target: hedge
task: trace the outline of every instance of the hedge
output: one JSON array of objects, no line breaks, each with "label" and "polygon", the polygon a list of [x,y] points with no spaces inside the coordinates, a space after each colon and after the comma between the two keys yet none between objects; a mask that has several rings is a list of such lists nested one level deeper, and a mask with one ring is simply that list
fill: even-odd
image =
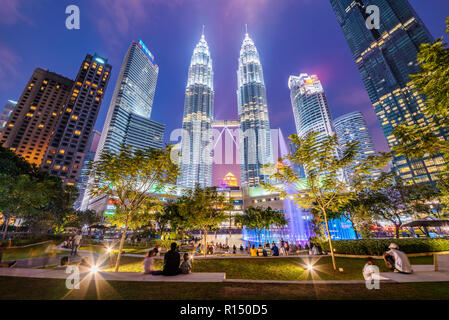
[{"label": "hedge", "polygon": [[[379,256],[390,249],[387,247],[392,243],[396,243],[399,247],[400,250],[406,253],[421,253],[430,252],[449,251],[449,238],[402,238],[400,239],[370,239],[348,240],[336,240],[332,241],[333,248],[335,253],[340,254],[363,255],[374,255]],[[322,250],[330,253],[328,240],[321,243]]]}]

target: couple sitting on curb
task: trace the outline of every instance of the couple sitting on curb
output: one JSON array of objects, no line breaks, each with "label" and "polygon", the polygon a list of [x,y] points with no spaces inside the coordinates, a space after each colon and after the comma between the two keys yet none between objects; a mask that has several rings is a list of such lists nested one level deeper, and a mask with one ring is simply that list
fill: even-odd
[{"label": "couple sitting on curb", "polygon": [[180,267],[180,255],[177,249],[177,242],[171,243],[171,249],[164,256],[164,265],[162,271],[154,269],[154,258],[158,252],[158,249],[149,250],[148,254],[143,263],[144,274],[160,275],[171,276],[181,274],[187,274],[191,273],[192,266],[190,261],[189,254],[185,253],[183,257],[184,260]]}]

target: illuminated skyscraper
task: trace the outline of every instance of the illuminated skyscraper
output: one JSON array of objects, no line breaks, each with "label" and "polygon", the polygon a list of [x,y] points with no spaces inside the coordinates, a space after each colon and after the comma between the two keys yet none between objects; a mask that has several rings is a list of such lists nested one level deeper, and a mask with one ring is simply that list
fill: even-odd
[{"label": "illuminated skyscraper", "polygon": [[89,142],[103,99],[108,83],[112,67],[111,65],[107,64],[107,60],[97,55],[86,55],[77,75],[74,85],[68,98],[66,104],[62,107],[57,124],[52,135],[48,149],[46,151],[41,167],[52,174],[59,176],[69,185],[75,185],[78,181],[79,176],[84,162],[84,158],[89,149]]},{"label": "illuminated skyscraper", "polygon": [[41,165],[46,151],[49,146],[52,135],[56,128],[59,119],[64,111],[66,102],[70,95],[74,82],[67,78],[52,72],[37,68],[32,75],[25,88],[0,135],[0,143],[3,147],[8,148],[24,158],[28,162],[37,166]]},{"label": "illuminated skyscraper", "polygon": [[188,77],[185,95],[184,112],[182,128],[183,128],[180,163],[181,175],[179,179],[178,184],[183,187],[193,187],[198,183],[201,187],[212,186],[212,133],[211,126],[213,119],[213,109],[214,99],[213,76],[212,61],[208,45],[205,39],[204,31],[199,42],[194,49],[188,73]]},{"label": "illuminated skyscraper", "polygon": [[[373,142],[369,133],[367,125],[362,112],[356,111],[341,116],[334,120],[334,126],[339,142],[340,147],[344,150],[348,143],[355,141],[359,142],[358,149],[358,153],[355,160],[359,161],[367,158],[371,155],[375,155],[375,150]],[[380,170],[375,170],[372,175],[380,174]]]},{"label": "illuminated skyscraper", "polygon": [[145,149],[149,147],[158,148],[162,147],[163,139],[164,125],[150,119],[155,92],[159,68],[154,62],[154,57],[141,40],[131,44],[123,61],[111,101],[99,144],[99,151],[94,158],[98,159],[102,150],[118,151],[121,144],[129,145],[139,149]]},{"label": "illuminated skyscraper", "polygon": [[[343,31],[381,125],[384,134],[391,148],[399,142],[392,133],[396,126],[403,123],[416,124],[422,126],[432,126],[431,121],[424,116],[420,109],[424,106],[424,98],[416,93],[411,86],[409,75],[419,72],[419,66],[416,60],[420,45],[424,43],[432,42],[433,38],[407,0],[331,0],[331,4]],[[413,160],[400,156],[395,156],[393,160],[393,169],[406,181],[417,183],[436,182],[438,174],[444,165],[444,160],[440,155],[432,158],[427,157],[421,160]],[[380,19],[380,29],[368,28],[366,22],[368,16],[365,11],[370,4],[379,7]],[[442,138],[447,139],[443,132],[439,132]]]},{"label": "illuminated skyscraper", "polygon": [[317,140],[319,141],[323,138],[334,134],[332,121],[326,97],[320,81],[316,75],[309,75],[305,73],[296,76],[290,76],[288,85],[289,85],[291,101],[298,137],[302,138],[306,137],[309,132],[318,132]]},{"label": "illuminated skyscraper", "polygon": [[273,164],[273,156],[270,127],[267,104],[266,91],[264,80],[262,67],[257,49],[252,39],[246,33],[241,47],[237,73],[238,83],[237,95],[238,101],[238,110],[241,132],[240,141],[241,173],[242,187],[247,187],[256,186],[270,178],[261,167],[265,164]]},{"label": "illuminated skyscraper", "polygon": [[0,114],[0,133],[4,127],[5,127],[10,116],[13,110],[17,103],[16,101],[8,100],[4,107],[3,108]]}]

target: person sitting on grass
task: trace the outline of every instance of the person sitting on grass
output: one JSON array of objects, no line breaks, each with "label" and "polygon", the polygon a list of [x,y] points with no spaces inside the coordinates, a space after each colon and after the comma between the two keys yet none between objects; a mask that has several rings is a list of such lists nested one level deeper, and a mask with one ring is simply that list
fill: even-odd
[{"label": "person sitting on grass", "polygon": [[192,267],[189,255],[188,253],[185,253],[183,257],[184,260],[181,265],[181,273],[184,274],[190,274],[192,271]]},{"label": "person sitting on grass", "polygon": [[404,252],[398,250],[399,248],[397,244],[391,243],[389,247],[390,250],[384,253],[383,257],[386,264],[389,269],[400,273],[409,274],[413,273],[410,262],[407,256]]},{"label": "person sitting on grass", "polygon": [[364,267],[362,272],[365,280],[373,280],[373,276],[374,274],[378,274],[379,270],[379,269],[376,265],[373,258],[371,257],[369,257]]},{"label": "person sitting on grass", "polygon": [[177,250],[177,246],[178,246],[176,242],[172,242],[174,243],[171,243],[171,250],[168,251],[164,256],[164,265],[162,273],[163,275],[168,276],[178,275],[180,272],[179,265],[180,267],[180,255],[178,251]]}]

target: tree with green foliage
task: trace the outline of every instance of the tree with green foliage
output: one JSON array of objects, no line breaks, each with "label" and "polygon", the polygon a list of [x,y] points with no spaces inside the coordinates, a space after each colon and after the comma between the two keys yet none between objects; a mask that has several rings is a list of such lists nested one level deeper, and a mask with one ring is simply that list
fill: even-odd
[{"label": "tree with green foliage", "polygon": [[138,228],[151,222],[154,213],[163,209],[163,204],[160,198],[153,195],[161,192],[170,184],[175,184],[178,174],[178,166],[170,160],[171,147],[167,147],[161,150],[149,148],[144,150],[133,148],[129,146],[122,146],[118,152],[104,150],[100,156],[99,160],[91,163],[89,169],[92,180],[88,188],[91,196],[106,196],[115,200],[116,211],[115,215],[107,217],[108,221],[117,226],[123,228],[115,269],[118,273],[120,262],[121,254],[128,229]]},{"label": "tree with green foliage", "polygon": [[372,222],[373,217],[370,213],[366,205],[367,192],[371,190],[376,190],[379,186],[378,180],[381,170],[386,167],[391,159],[391,154],[389,153],[380,152],[376,155],[371,155],[360,161],[355,161],[347,166],[345,170],[345,177],[348,184],[348,192],[352,193],[352,197],[344,206],[340,208],[338,213],[350,222],[355,232],[357,240],[362,232],[365,237],[369,235],[367,228]]},{"label": "tree with green foliage", "polygon": [[[206,249],[207,246],[207,236],[209,231],[218,229],[219,225],[227,219],[226,211],[227,213],[232,207],[231,201],[222,194],[218,193],[216,187],[208,187],[202,188],[197,184],[194,189],[188,189],[184,192],[179,207],[180,214],[187,219],[187,224],[193,228],[199,229],[203,231],[204,241],[204,248]],[[206,251],[204,249],[204,255],[206,255]]]},{"label": "tree with green foliage", "polygon": [[64,228],[70,227],[74,227],[80,229],[84,226],[87,225],[91,225],[98,221],[98,216],[95,210],[83,210],[85,211],[77,210],[73,210],[72,212],[65,217],[64,222],[62,226]]},{"label": "tree with green foliage", "polygon": [[[271,179],[275,182],[263,185],[268,190],[280,192],[283,197],[290,195],[295,204],[312,212],[320,223],[324,224],[331,253],[334,270],[337,270],[328,222],[331,214],[331,218],[344,207],[355,197],[355,193],[351,191],[351,187],[344,175],[345,170],[349,168],[358,172],[368,173],[369,166],[362,161],[355,162],[358,142],[350,142],[341,153],[338,152],[339,145],[336,135],[322,137],[318,138],[318,132],[311,132],[305,137],[300,139],[296,133],[288,138],[295,145],[296,149],[293,153],[284,157],[281,161],[283,165],[275,167]],[[292,169],[294,165],[303,167],[306,175],[305,179]]]},{"label": "tree with green foliage", "polygon": [[28,220],[35,218],[41,217],[42,212],[41,208],[47,205],[48,199],[43,191],[45,186],[42,182],[37,182],[27,175],[19,175],[14,177],[4,174],[0,174],[0,212],[2,212],[5,217],[5,224],[2,238],[5,239],[7,233],[9,222],[12,217],[21,218]]},{"label": "tree with green foliage", "polygon": [[190,220],[188,216],[184,215],[181,209],[182,204],[185,200],[185,197],[181,197],[173,201],[169,201],[164,207],[163,213],[164,221],[167,221],[169,223],[172,230],[181,233],[181,240],[183,244],[185,236],[185,231],[191,227]]},{"label": "tree with green foliage", "polygon": [[400,177],[396,176],[392,171],[388,173],[382,173],[378,180],[378,188],[367,191],[367,196],[363,199],[365,207],[377,218],[391,222],[395,227],[395,236],[399,239],[399,231],[403,223],[403,219],[407,217],[431,214],[432,210],[430,202],[435,195],[435,191],[432,191],[432,187],[427,185],[423,185],[405,184]]},{"label": "tree with green foliage", "polygon": [[239,215],[235,217],[235,222],[240,225],[245,227],[250,230],[252,230],[257,234],[259,243],[262,244],[261,237],[262,230],[266,230],[272,227],[282,227],[288,224],[288,222],[284,214],[277,210],[275,210],[270,207],[265,208],[260,206],[256,207],[249,206],[251,207],[246,208],[243,215]]}]

